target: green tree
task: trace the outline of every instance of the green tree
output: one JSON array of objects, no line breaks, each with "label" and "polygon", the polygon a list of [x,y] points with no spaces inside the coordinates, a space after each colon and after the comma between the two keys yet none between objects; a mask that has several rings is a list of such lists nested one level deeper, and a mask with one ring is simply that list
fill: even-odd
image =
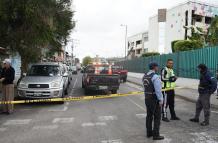
[{"label": "green tree", "polygon": [[156,52],[148,52],[143,54],[142,53],[142,57],[147,57],[160,55],[160,53]]},{"label": "green tree", "polygon": [[82,61],[83,66],[87,66],[88,64],[92,62],[92,58],[89,56],[87,56],[83,58],[83,63]]},{"label": "green tree", "polygon": [[218,44],[218,17],[215,17],[212,21],[212,22],[208,30],[208,32],[207,41],[210,46],[217,46]]},{"label": "green tree", "polygon": [[51,50],[59,50],[64,45],[66,45],[68,36],[75,25],[72,21],[73,13],[70,8],[71,0],[17,0],[1,0],[0,5],[0,26],[5,28],[0,31],[0,46],[8,47],[11,51],[15,51],[19,53],[21,57],[22,65],[22,71],[26,72],[28,64],[39,60],[41,56],[41,49],[44,48],[51,47],[50,51]]},{"label": "green tree", "polygon": [[175,44],[174,48],[175,52],[184,51],[194,50],[198,49],[203,48],[203,44],[196,40],[179,40],[181,41],[177,41]]}]

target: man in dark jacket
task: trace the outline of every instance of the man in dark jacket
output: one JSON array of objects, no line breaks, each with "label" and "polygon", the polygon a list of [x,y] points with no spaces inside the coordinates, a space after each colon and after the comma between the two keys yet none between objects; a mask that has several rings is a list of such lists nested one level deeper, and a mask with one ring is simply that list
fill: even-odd
[{"label": "man in dark jacket", "polygon": [[202,110],[202,108],[204,112],[204,116],[205,120],[201,123],[202,126],[206,126],[209,125],[210,111],[210,100],[211,94],[212,94],[216,91],[217,87],[217,81],[215,77],[209,72],[207,66],[203,64],[200,64],[198,67],[198,68],[200,72],[200,82],[198,90],[199,92],[199,96],[196,105],[196,110],[195,117],[191,119],[190,120],[190,121],[199,123],[199,117]]},{"label": "man in dark jacket", "polygon": [[[2,82],[2,101],[13,101],[14,99],[14,83],[13,83],[15,76],[15,71],[13,67],[11,67],[11,60],[9,59],[5,59],[4,63],[5,65],[2,72],[0,81]],[[13,104],[7,104],[3,105],[3,113],[10,114],[13,112]]]}]

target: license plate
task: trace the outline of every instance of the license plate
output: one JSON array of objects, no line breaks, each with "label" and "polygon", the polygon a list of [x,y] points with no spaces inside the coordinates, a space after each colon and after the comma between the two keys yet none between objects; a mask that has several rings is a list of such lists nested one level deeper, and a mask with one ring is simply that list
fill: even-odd
[{"label": "license plate", "polygon": [[41,96],[43,94],[41,93],[34,93],[34,96]]},{"label": "license plate", "polygon": [[107,90],[109,88],[106,86],[99,86],[99,89],[102,90]]}]

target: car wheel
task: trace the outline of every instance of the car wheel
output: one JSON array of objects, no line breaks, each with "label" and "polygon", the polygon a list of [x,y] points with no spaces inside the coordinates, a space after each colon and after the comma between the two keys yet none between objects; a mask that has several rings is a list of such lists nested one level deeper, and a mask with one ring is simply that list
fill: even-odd
[{"label": "car wheel", "polygon": [[82,81],[82,88],[84,88],[84,83]]},{"label": "car wheel", "polygon": [[90,90],[86,88],[85,89],[85,95],[89,95],[90,94]]},{"label": "car wheel", "polygon": [[111,93],[113,94],[117,94],[117,90],[112,90]]},{"label": "car wheel", "polygon": [[123,82],[126,82],[127,80],[127,78],[123,78]]}]

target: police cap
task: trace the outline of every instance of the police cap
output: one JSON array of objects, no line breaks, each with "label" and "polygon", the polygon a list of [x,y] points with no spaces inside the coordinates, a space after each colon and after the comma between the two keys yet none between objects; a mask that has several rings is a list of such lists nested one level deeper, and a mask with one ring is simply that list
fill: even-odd
[{"label": "police cap", "polygon": [[148,65],[150,70],[154,69],[154,67],[158,67],[158,64],[156,62],[152,62]]}]

